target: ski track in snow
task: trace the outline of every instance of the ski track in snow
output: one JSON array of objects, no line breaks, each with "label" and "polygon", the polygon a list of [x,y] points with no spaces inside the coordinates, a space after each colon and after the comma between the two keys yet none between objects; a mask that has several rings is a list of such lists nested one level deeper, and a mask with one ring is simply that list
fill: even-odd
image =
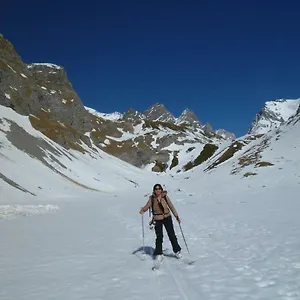
[{"label": "ski track in snow", "polygon": [[[158,270],[152,271],[151,268],[153,265],[153,259],[149,257],[144,261],[146,262],[145,266],[141,265],[141,267],[146,267],[145,273],[153,272],[157,284],[153,284],[153,290],[157,290],[158,296],[154,299],[182,299],[186,300],[191,299],[196,299],[200,295],[185,281],[183,274],[184,270],[182,270],[183,267],[187,268],[188,266],[183,264],[184,263],[173,258],[169,258],[165,256],[161,265]],[[122,215],[123,208],[117,207],[109,212],[118,220],[122,223],[127,230],[131,230],[135,236],[141,235],[141,225],[136,224],[136,220],[124,217],[123,213]],[[149,231],[148,226],[147,214],[144,214],[144,225],[145,231]],[[151,239],[148,238],[146,247],[153,247],[155,237],[151,244]],[[155,233],[151,231],[150,234],[152,235]],[[134,209],[133,211],[136,211],[136,206]],[[175,269],[177,271],[174,273]]]},{"label": "ski track in snow", "polygon": [[[265,206],[266,212],[258,211],[261,204],[253,199],[248,199],[244,202],[235,202],[239,205],[233,205],[227,201],[219,202],[210,218],[206,217],[207,212],[205,208],[199,211],[195,210],[190,217],[192,221],[189,227],[192,247],[196,247],[197,241],[201,240],[196,233],[207,234],[201,241],[202,251],[202,276],[214,276],[210,283],[201,278],[201,282],[206,282],[200,285],[203,291],[218,299],[219,294],[229,294],[229,291],[234,291],[236,295],[231,295],[229,299],[300,299],[300,274],[298,268],[300,258],[299,253],[299,241],[297,237],[300,232],[299,227],[295,226],[291,232],[282,230],[280,225],[289,224],[289,216],[295,222],[297,215],[280,214],[278,210],[276,215],[278,219],[272,215],[274,211],[272,204],[272,198]],[[240,209],[234,213],[235,209],[241,205],[245,205],[244,210]],[[276,226],[279,231],[269,229],[270,224]],[[247,208],[247,202],[253,201]],[[211,259],[211,255],[215,255],[215,259]],[[227,210],[223,211],[222,206]],[[204,223],[198,220],[205,220]]]},{"label": "ski track in snow", "polygon": [[[36,215],[30,218],[20,218],[1,222],[0,233],[2,240],[0,247],[0,299],[4,300],[93,299],[149,299],[185,300],[212,299],[295,300],[300,298],[300,237],[299,204],[292,197],[297,189],[289,190],[289,194],[264,189],[263,192],[244,194],[229,192],[220,199],[221,193],[204,198],[200,195],[190,196],[190,193],[169,193],[182,219],[182,226],[189,248],[196,263],[190,266],[173,258],[165,256],[160,269],[152,272],[153,259],[148,255],[142,256],[142,239],[141,216],[137,213],[147,200],[139,197],[135,192],[134,200],[132,195],[106,196],[78,201],[61,201],[58,210],[53,214]],[[148,229],[148,213],[144,214],[145,244],[148,254],[153,250],[155,239],[155,232]],[[174,223],[175,230],[184,255],[188,257],[178,224]],[[164,231],[164,248],[172,249],[166,234]]]},{"label": "ski track in snow", "polygon": [[[172,298],[180,295],[179,299],[197,299],[194,294],[216,299],[224,299],[225,295],[231,299],[300,299],[300,260],[299,249],[300,243],[298,237],[300,233],[297,211],[285,206],[286,202],[282,191],[281,199],[274,193],[274,198],[263,197],[256,201],[255,196],[247,198],[242,201],[223,200],[203,203],[204,208],[200,205],[195,209],[189,210],[186,214],[186,223],[182,224],[183,228],[188,228],[189,246],[192,252],[197,253],[197,263],[189,270],[178,269],[177,261],[171,263],[166,257],[159,272],[167,272],[168,282],[164,282],[159,285],[173,287],[165,294]],[[131,228],[138,234],[137,227],[133,220],[127,219],[121,212],[115,217],[123,220],[124,226]],[[177,235],[182,247],[186,254],[184,243],[177,226]],[[147,242],[154,247],[154,232],[153,237]],[[168,239],[165,233],[164,243],[169,245]],[[299,204],[290,201],[290,207],[296,204],[299,210]],[[182,199],[178,199],[177,208]],[[282,209],[278,208],[278,204],[282,204]],[[238,199],[238,195],[230,195]],[[181,210],[186,209],[183,204]],[[175,289],[175,295],[171,295]],[[261,204],[262,198],[265,203]]]}]

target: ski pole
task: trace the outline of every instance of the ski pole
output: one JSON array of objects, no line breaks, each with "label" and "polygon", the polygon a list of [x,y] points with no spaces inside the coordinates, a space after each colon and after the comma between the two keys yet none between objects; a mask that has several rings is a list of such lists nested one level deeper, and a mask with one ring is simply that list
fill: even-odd
[{"label": "ski pole", "polygon": [[142,229],[143,243],[143,252],[145,255],[145,250],[144,235],[144,224],[143,213],[142,216]]},{"label": "ski pole", "polygon": [[184,240],[188,253],[191,255],[188,248],[185,237],[183,233],[182,228],[179,222],[179,226]]}]

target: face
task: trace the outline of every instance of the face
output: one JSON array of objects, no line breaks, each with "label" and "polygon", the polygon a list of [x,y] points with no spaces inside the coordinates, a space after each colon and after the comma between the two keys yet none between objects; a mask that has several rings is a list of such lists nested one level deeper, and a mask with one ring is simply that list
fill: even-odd
[{"label": "face", "polygon": [[161,187],[159,186],[155,186],[155,189],[154,190],[156,195],[160,195],[162,191]]}]

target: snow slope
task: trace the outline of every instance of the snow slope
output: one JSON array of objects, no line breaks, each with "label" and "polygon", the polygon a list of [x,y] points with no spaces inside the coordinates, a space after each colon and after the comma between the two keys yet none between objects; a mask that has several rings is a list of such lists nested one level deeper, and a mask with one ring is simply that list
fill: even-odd
[{"label": "snow slope", "polygon": [[[140,189],[119,193],[114,197],[110,195],[95,197],[92,193],[83,200],[75,195],[71,201],[53,198],[44,199],[50,203],[60,206],[60,210],[51,214],[20,218],[0,223],[0,232],[2,239],[0,246],[0,299],[4,300],[91,299],[187,299],[191,300],[204,299],[299,299],[300,265],[300,222],[299,215],[300,203],[295,195],[299,192],[299,185],[286,185],[287,190],[280,188],[270,188],[250,189],[241,180],[235,180],[234,185],[219,189],[216,194],[205,194],[196,186],[192,189],[198,193],[191,194],[183,179],[176,182],[169,180],[165,177],[159,179],[169,187],[170,196],[180,213],[182,220],[182,228],[192,255],[196,260],[195,265],[189,266],[170,257],[165,257],[161,269],[156,272],[151,271],[152,261],[149,254],[153,251],[155,239],[153,231],[145,227],[145,244],[146,254],[143,262],[142,218],[137,212],[147,199],[143,195],[151,189]],[[175,229],[184,254],[188,256],[179,227],[175,223]],[[165,236],[164,249],[172,249],[168,240]],[[149,220],[146,213],[143,217],[145,226]],[[236,192],[233,187],[242,186]]]},{"label": "snow slope", "polygon": [[118,112],[109,113],[105,113],[99,112],[92,108],[85,106],[85,108],[89,113],[101,118],[112,121],[116,121],[122,118],[122,114]]},{"label": "snow slope", "polygon": [[[189,178],[186,183],[196,187],[199,182],[199,178],[201,178],[202,189],[213,190],[221,186],[230,185],[234,176],[242,179],[252,186],[252,182],[257,183],[260,187],[266,184],[276,187],[277,183],[283,179],[289,183],[291,181],[297,184],[300,174],[300,159],[299,155],[300,145],[299,133],[300,127],[300,114],[290,118],[290,119],[279,127],[274,129],[263,135],[254,135],[248,134],[237,139],[232,143],[222,145],[211,158],[206,161],[199,166],[182,174],[185,178]],[[258,181],[252,179],[252,177],[259,177]],[[227,153],[234,153],[231,157]],[[207,175],[202,177],[203,172]],[[227,157],[224,161],[221,158]],[[234,189],[239,188],[237,185]]]},{"label": "snow slope", "polygon": [[[299,197],[300,179],[299,136],[300,116],[246,145],[230,159],[210,170],[203,171],[228,148],[218,150],[212,161],[184,173],[175,174],[155,174],[132,167],[101,152],[83,156],[72,152],[65,153],[71,156],[72,160],[52,152],[68,169],[53,163],[63,174],[86,185],[104,190],[99,192],[79,186],[47,167],[39,160],[16,148],[7,133],[15,128],[8,120],[13,120],[37,138],[42,139],[64,153],[62,149],[31,128],[26,117],[15,116],[13,111],[1,109],[0,154],[2,173],[36,195],[25,193],[7,184],[0,189],[0,300],[95,299],[186,299],[190,300],[207,299],[300,300],[300,206]],[[163,183],[182,220],[182,229],[190,252],[196,263],[190,266],[166,255],[160,270],[153,272],[151,255],[155,242],[155,234],[147,226],[149,218],[147,213],[142,216],[137,212],[145,204],[153,186],[157,182]],[[246,165],[241,172],[231,173],[238,167],[237,160],[245,154],[255,154],[263,141],[267,146],[260,150],[261,159],[274,165],[258,168],[254,165]],[[174,222],[175,230],[185,258],[189,257],[178,223]],[[165,233],[164,246],[166,254],[171,253],[171,246]],[[244,177],[244,172],[257,172],[254,176]],[[99,173],[99,185],[92,178]],[[144,223],[144,234],[145,255],[143,255],[143,228]],[[36,185],[43,185],[40,192]]]},{"label": "snow slope", "polygon": [[[72,150],[66,150],[32,127],[28,117],[19,115],[9,108],[0,106],[0,156],[1,166],[0,175],[2,188],[0,197],[6,198],[13,193],[14,197],[22,198],[28,196],[39,196],[46,197],[50,192],[53,197],[67,197],[74,194],[86,192],[107,193],[113,193],[117,190],[127,189],[130,186],[134,187],[145,182],[145,171],[128,164],[93,147],[93,149],[88,148],[83,142],[81,146],[88,152],[85,154]],[[148,178],[155,175],[146,173]]]}]

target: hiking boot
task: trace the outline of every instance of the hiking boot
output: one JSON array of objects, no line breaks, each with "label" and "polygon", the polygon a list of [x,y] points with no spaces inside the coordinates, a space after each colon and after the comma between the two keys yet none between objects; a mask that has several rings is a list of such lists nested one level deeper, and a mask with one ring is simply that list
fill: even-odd
[{"label": "hiking boot", "polygon": [[177,251],[179,252],[175,253],[175,255],[177,259],[181,259],[182,257],[181,251]]}]

